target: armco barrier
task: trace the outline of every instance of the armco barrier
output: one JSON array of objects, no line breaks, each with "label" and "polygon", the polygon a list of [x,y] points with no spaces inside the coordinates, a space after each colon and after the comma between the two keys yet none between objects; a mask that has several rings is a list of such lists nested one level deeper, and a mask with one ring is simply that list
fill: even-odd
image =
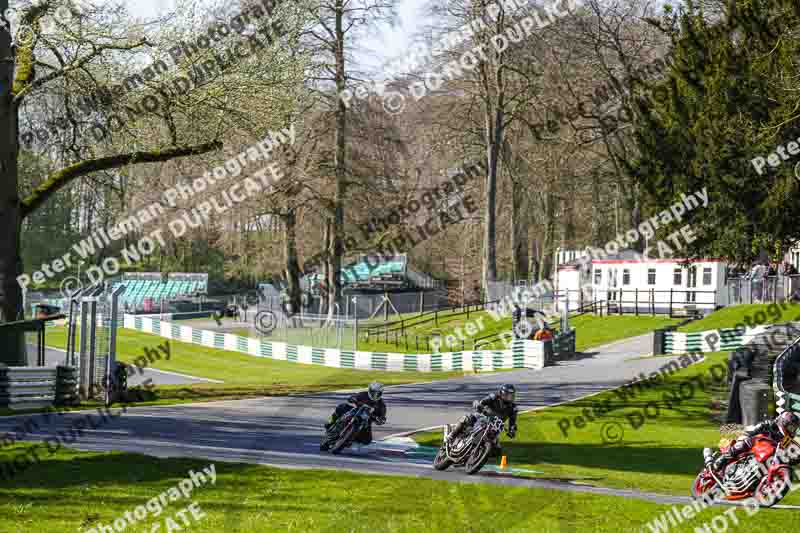
[{"label": "armco barrier", "polygon": [[[757,336],[768,330],[769,325],[763,325],[748,329],[744,333],[734,328],[725,328],[700,332],[686,333],[671,331],[663,331],[663,341],[662,354],[681,354],[691,352],[701,352],[732,351],[749,343]],[[712,339],[718,339],[715,343]]]},{"label": "armco barrier", "polygon": [[514,340],[510,350],[486,350],[424,354],[412,354],[339,350],[334,348],[318,348],[281,342],[274,342],[231,334],[198,329],[183,325],[162,321],[156,318],[131,315],[124,315],[123,327],[157,335],[169,339],[256,356],[307,364],[318,364],[331,367],[369,370],[435,372],[442,371],[480,371],[518,368],[539,369],[545,367],[545,351],[543,341]]},{"label": "armco barrier", "polygon": [[0,364],[0,407],[15,409],[31,409],[45,407],[57,404],[61,405],[75,403],[77,399],[77,377],[75,368],[62,366],[52,367],[32,367],[26,366],[12,367]]}]

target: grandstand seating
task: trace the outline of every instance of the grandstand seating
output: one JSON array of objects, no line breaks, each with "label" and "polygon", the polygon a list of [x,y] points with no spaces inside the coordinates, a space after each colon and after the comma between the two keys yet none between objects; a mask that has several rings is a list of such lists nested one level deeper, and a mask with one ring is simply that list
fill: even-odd
[{"label": "grandstand seating", "polygon": [[142,307],[148,298],[154,305],[163,300],[174,300],[186,296],[207,292],[207,282],[200,280],[182,280],[170,279],[165,281],[149,279],[130,279],[126,280],[118,280],[112,284],[112,289],[124,284],[126,289],[122,296],[121,301],[132,307]]},{"label": "grandstand seating", "polygon": [[[344,286],[354,287],[374,287],[378,285],[389,285],[397,287],[432,287],[436,285],[436,280],[411,268],[405,255],[400,255],[389,260],[381,261],[377,265],[369,263],[365,257],[341,269],[340,280]],[[317,287],[321,280],[321,276],[318,272],[307,276],[304,280],[306,285]]]},{"label": "grandstand seating", "polygon": [[[123,284],[127,287],[120,300],[125,309],[135,308],[140,309],[146,308],[145,303],[149,298],[152,306],[159,306],[162,300],[174,300],[199,294],[207,294],[208,288],[207,275],[196,274],[197,279],[191,279],[192,274],[179,274],[180,278],[161,279],[160,273],[153,273],[149,278],[136,279],[136,274],[127,274],[117,278],[111,282],[112,291]],[[57,306],[66,312],[68,302],[63,298],[44,298],[32,303],[40,303]]]}]

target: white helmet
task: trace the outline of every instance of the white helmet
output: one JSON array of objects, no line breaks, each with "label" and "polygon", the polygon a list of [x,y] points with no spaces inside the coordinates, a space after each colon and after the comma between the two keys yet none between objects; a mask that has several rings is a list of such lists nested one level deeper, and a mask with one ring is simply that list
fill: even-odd
[{"label": "white helmet", "polygon": [[381,399],[383,392],[384,387],[380,382],[374,382],[369,385],[368,390],[368,394],[371,400],[376,401]]}]

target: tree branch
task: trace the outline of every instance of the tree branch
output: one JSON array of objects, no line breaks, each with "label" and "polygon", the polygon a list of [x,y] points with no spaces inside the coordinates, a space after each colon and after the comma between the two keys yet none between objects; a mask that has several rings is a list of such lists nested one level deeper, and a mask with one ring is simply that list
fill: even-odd
[{"label": "tree branch", "polygon": [[222,148],[222,143],[217,141],[187,147],[182,147],[161,151],[144,152],[140,151],[88,160],[71,165],[53,173],[40,185],[33,190],[30,195],[21,202],[21,218],[24,218],[39,207],[51,196],[74,179],[94,172],[116,168],[129,164],[135,164],[167,161],[175,158],[201,154]]}]

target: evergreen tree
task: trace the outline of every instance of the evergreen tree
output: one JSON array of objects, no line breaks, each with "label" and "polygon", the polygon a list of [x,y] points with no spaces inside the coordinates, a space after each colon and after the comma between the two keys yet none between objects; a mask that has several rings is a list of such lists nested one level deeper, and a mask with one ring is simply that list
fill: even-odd
[{"label": "evergreen tree", "polygon": [[636,101],[644,118],[635,134],[641,155],[630,170],[639,177],[653,203],[665,207],[680,199],[681,194],[708,188],[710,204],[706,209],[694,209],[670,231],[689,222],[698,239],[688,249],[690,256],[718,256],[744,262],[756,258],[760,251],[783,252],[800,238],[798,191],[800,185],[794,169],[800,161],[800,153],[774,167],[754,158],[766,158],[778,148],[800,138],[800,88],[797,63],[799,43],[794,36],[800,27],[800,4],[794,0],[733,0],[724,4],[723,15],[715,19],[705,8],[690,0],[678,13],[667,7],[667,23],[652,20],[672,36],[671,64],[667,78],[654,87],[643,87]]}]

